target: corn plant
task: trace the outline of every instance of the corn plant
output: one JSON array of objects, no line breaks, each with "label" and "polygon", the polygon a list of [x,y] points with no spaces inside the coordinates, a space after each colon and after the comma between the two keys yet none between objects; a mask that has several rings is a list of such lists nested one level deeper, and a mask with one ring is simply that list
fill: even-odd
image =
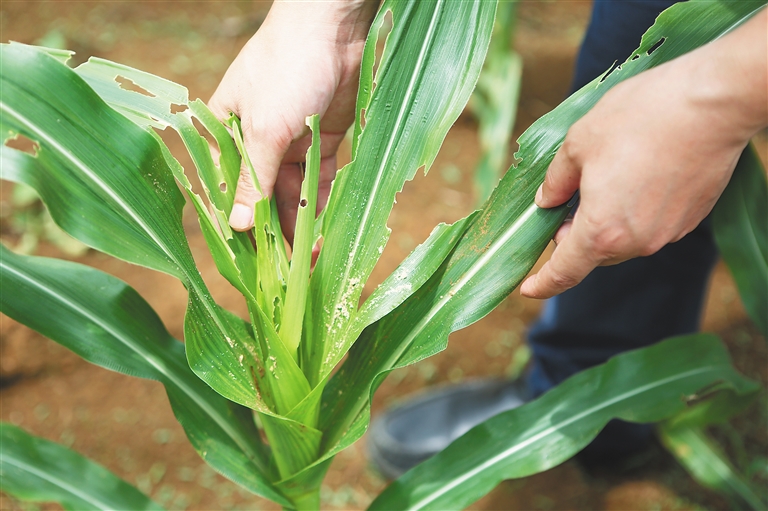
[{"label": "corn plant", "polygon": [[[509,170],[481,210],[452,225],[440,225],[361,303],[362,290],[388,239],[387,220],[396,195],[421,166],[429,169],[446,134],[468,100],[482,66],[494,22],[495,1],[386,0],[374,21],[364,50],[350,164],[337,173],[323,218],[315,219],[319,157],[318,117],[307,118],[313,141],[308,151],[291,259],[287,255],[274,205],[266,198],[256,204],[252,234],[232,232],[227,223],[241,163],[250,168],[237,117],[220,124],[200,100],[191,101],[184,87],[126,66],[94,58],[73,70],[66,65],[71,53],[12,44],[2,46],[0,122],[6,140],[20,135],[37,143],[34,155],[1,146],[2,178],[34,187],[62,229],[94,249],[178,277],[189,291],[183,345],[172,338],[150,306],[130,287],[105,273],[74,263],[0,252],[1,311],[101,366],[164,383],[173,410],[195,449],[217,471],[247,489],[291,509],[318,509],[320,483],[334,455],[361,437],[369,422],[371,396],[388,372],[443,350],[449,334],[485,316],[521,282],[571,208],[571,204],[543,211],[533,204],[533,196],[568,128],[614,84],[718,37],[758,10],[765,2],[691,2],[671,8],[645,36],[636,56],[605,77],[596,79],[530,128],[520,139],[519,166]],[[721,345],[710,336],[692,336],[625,355],[570,380],[541,399],[468,433],[439,457],[410,472],[372,504],[377,509],[458,509],[470,504],[503,479],[542,471],[574,455],[613,417],[644,422],[668,419],[694,404],[732,414],[754,396],[758,387],[733,371]],[[103,493],[72,456],[72,470],[58,470],[54,492],[45,469],[36,468],[34,453],[55,448],[3,425],[4,444],[36,446],[2,451],[0,477],[4,490],[28,499],[58,498],[68,490]],[[195,265],[180,222],[184,197],[177,182],[192,203],[218,270],[246,300],[248,322],[216,305]],[[202,183],[202,196],[196,193],[182,167],[155,132],[170,128],[180,133]],[[393,24],[375,75],[376,43],[387,15]],[[111,508],[113,502],[70,495],[73,508]],[[193,119],[214,137],[221,155],[217,164]],[[313,272],[310,268],[312,247],[320,237],[324,245]],[[132,81],[147,94],[122,88],[117,78]],[[699,390],[713,387],[716,391],[702,400]]]},{"label": "corn plant", "polygon": [[489,196],[503,174],[505,169],[510,149],[512,132],[516,119],[522,74],[522,57],[510,47],[516,23],[517,1],[500,2],[498,9],[492,37],[483,70],[479,78],[475,91],[470,100],[469,106],[478,121],[478,135],[482,151],[481,157],[474,174],[474,183],[478,205],[482,205]]}]

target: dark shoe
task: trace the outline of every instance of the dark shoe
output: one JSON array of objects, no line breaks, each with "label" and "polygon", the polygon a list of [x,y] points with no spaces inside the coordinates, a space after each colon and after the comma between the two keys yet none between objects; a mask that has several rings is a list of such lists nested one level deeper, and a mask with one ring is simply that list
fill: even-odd
[{"label": "dark shoe", "polygon": [[386,412],[372,421],[367,442],[370,459],[387,478],[395,479],[411,468],[444,449],[454,440],[476,425],[502,412],[523,405],[527,399],[523,380],[508,381],[493,379],[483,379],[445,387],[423,393]]},{"label": "dark shoe", "polygon": [[585,473],[591,476],[599,475],[604,473],[619,474],[640,466],[656,456],[657,452],[653,425],[632,423],[615,419],[610,421],[592,442],[575,456],[575,460]]}]

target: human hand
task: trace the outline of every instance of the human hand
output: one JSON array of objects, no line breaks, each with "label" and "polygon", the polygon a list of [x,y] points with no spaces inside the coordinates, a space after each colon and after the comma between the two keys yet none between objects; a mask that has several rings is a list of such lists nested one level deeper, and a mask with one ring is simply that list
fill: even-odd
[{"label": "human hand", "polygon": [[752,20],[737,30],[713,43],[619,84],[606,94],[589,113],[572,126],[548,170],[545,180],[535,200],[538,207],[549,208],[565,203],[580,189],[580,205],[572,220],[565,223],[555,235],[556,249],[538,273],[528,278],[521,287],[521,294],[534,298],[547,298],[573,287],[597,266],[615,264],[631,258],[653,254],[665,245],[677,241],[695,228],[711,210],[728,182],[742,150],[757,131],[768,124],[768,68],[765,41],[768,18],[764,9]]},{"label": "human hand", "polygon": [[[317,112],[321,117],[321,164],[318,197],[318,211],[324,208],[336,170],[336,153],[348,127],[353,122],[360,63],[364,42],[378,3],[364,0],[349,0],[344,2],[324,3],[296,3],[276,1],[261,27],[241,51],[228,70],[209,102],[209,107],[220,120],[225,121],[231,112],[241,118],[245,147],[250,157],[263,194],[269,196],[274,194],[284,234],[292,242],[302,178],[301,164],[312,141],[304,118]],[[234,230],[246,231],[253,227],[253,206],[262,196],[251,181],[250,173],[243,167],[239,177],[230,223]]]}]

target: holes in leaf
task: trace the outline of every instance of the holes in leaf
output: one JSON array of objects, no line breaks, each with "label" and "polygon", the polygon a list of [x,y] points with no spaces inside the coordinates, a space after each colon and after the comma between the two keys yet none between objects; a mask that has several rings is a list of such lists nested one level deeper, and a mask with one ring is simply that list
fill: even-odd
[{"label": "holes in leaf", "polygon": [[372,86],[374,89],[377,84],[376,77],[385,49],[387,39],[393,28],[393,18],[392,11],[388,10],[385,14],[384,18],[378,32],[377,37],[374,63],[373,68],[373,77],[374,77]]},{"label": "holes in leaf", "polygon": [[365,119],[366,110],[364,107],[360,112],[360,122],[361,128],[364,128],[366,124],[366,117]]},{"label": "holes in leaf", "polygon": [[647,54],[649,56],[655,51],[664,43],[666,38],[662,37],[660,40],[655,43],[652,47],[648,49]]},{"label": "holes in leaf", "polygon": [[227,184],[226,182],[222,182],[221,184],[220,182],[219,188],[221,192],[226,193],[227,189]]},{"label": "holes in leaf", "polygon": [[606,79],[614,70],[622,68],[620,67],[622,66],[618,65],[618,61],[614,61],[612,65],[608,71],[603,75],[599,83],[603,83]]},{"label": "holes in leaf", "polygon": [[121,76],[116,76],[115,80],[120,86],[122,89],[134,92],[153,98],[157,96],[147,90],[143,88],[131,80],[125,77]]},{"label": "holes in leaf", "polygon": [[218,166],[218,157],[220,153],[219,145],[216,140],[213,136],[198,119],[198,118],[192,115],[192,121],[194,126],[200,135],[205,138],[212,150],[212,154],[214,158],[214,163]]},{"label": "holes in leaf", "polygon": [[38,142],[32,140],[21,134],[16,134],[5,140],[4,144],[8,147],[28,154],[33,157],[37,157],[40,146]]},{"label": "holes in leaf", "polygon": [[170,106],[170,110],[171,114],[175,114],[183,112],[189,109],[187,105],[179,104],[173,104],[173,102]]},{"label": "holes in leaf", "polygon": [[306,199],[301,199],[299,205],[299,206],[303,208],[307,206],[308,203]]},{"label": "holes in leaf", "polygon": [[636,60],[641,57],[639,56],[641,55],[638,54],[634,55],[631,59],[632,61]]}]

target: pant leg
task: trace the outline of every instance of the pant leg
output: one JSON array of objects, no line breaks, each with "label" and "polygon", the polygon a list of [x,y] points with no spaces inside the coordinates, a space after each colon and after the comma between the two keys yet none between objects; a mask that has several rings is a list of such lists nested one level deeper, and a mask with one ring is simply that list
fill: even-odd
[{"label": "pant leg", "polygon": [[[531,370],[528,377],[528,386],[532,396],[538,396],[577,372],[602,363],[612,356],[624,351],[649,345],[668,337],[697,331],[708,278],[717,256],[708,221],[684,238],[651,256],[636,259],[614,266],[597,268],[578,286],[546,302],[542,314],[529,331],[528,340],[533,353]],[[607,70],[616,62],[622,63],[639,45],[642,34],[652,25],[659,12],[676,2],[667,0],[595,0],[592,18],[579,54],[572,89],[576,90]],[[602,458],[626,454],[649,438],[652,433],[650,427],[613,421],[585,451],[586,457]]]}]

